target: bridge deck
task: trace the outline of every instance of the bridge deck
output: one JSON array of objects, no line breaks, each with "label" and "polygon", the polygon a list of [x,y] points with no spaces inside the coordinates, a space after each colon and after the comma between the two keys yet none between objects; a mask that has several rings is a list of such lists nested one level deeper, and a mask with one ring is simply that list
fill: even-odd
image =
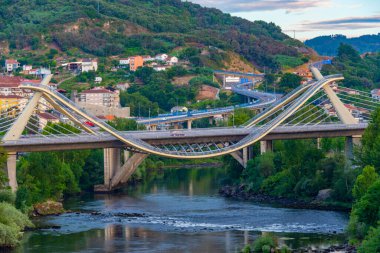
[{"label": "bridge deck", "polygon": [[[24,137],[16,141],[1,142],[1,146],[10,152],[28,152],[47,151],[70,150],[90,149],[118,147],[127,147],[123,143],[107,133],[98,136],[82,135],[63,136],[52,138],[47,138],[30,136]],[[256,129],[236,128],[211,128],[209,129],[175,130],[167,131],[143,131],[123,132],[124,135],[129,135],[147,142],[153,145],[170,144],[203,143],[211,142],[238,141]],[[367,125],[366,123],[352,125],[338,124],[291,126],[281,126],[276,128],[269,134],[262,139],[264,140],[278,140],[340,137],[362,135]]]}]

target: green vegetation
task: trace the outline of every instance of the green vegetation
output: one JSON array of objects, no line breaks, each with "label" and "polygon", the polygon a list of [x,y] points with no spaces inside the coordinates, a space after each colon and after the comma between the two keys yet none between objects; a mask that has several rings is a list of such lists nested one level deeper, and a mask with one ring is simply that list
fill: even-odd
[{"label": "green vegetation", "polygon": [[307,58],[301,58],[292,56],[282,55],[276,55],[275,58],[282,68],[285,69],[293,68],[308,62],[309,59]]},{"label": "green vegetation", "polygon": [[[0,40],[7,40],[12,51],[30,46],[34,50],[45,51],[47,64],[57,52],[45,49],[54,42],[63,51],[70,55],[75,57],[79,51],[98,56],[145,54],[151,54],[167,52],[190,43],[216,47],[225,50],[232,50],[259,66],[265,66],[274,70],[278,69],[280,65],[275,58],[275,54],[293,57],[301,57],[296,47],[304,47],[302,43],[293,39],[282,33],[280,28],[274,24],[261,21],[252,22],[223,13],[215,9],[205,8],[195,4],[178,0],[160,1],[151,0],[115,1],[100,0],[100,13],[97,12],[97,2],[89,0],[79,1],[50,0],[14,1],[7,0],[2,2],[2,7],[0,11]],[[217,65],[221,62],[218,54],[213,54],[208,58],[202,56],[191,50],[180,53],[180,57],[186,58],[194,64],[206,64],[209,58]]]},{"label": "green vegetation", "polygon": [[348,231],[351,242],[359,246],[358,253],[375,252],[379,252],[380,248],[379,232],[380,230],[380,182],[379,173],[380,169],[379,164],[379,156],[375,156],[376,152],[378,152],[378,148],[377,148],[380,136],[380,132],[379,128],[380,124],[380,109],[377,109],[373,114],[372,122],[366,130],[363,139],[362,145],[358,152],[359,161],[364,168],[361,173],[357,178],[353,189],[354,203],[349,222]]},{"label": "green vegetation", "polygon": [[[22,232],[25,227],[33,227],[33,225],[26,215],[21,212],[14,207],[16,197],[9,187],[6,186],[7,178],[4,174],[3,169],[1,169],[0,172],[0,248],[14,247],[18,245],[20,240],[22,236]],[[0,168],[4,169],[6,158],[7,157],[3,151],[1,151],[0,156]]]},{"label": "green vegetation", "polygon": [[7,247],[14,247],[19,244],[20,238],[21,240],[22,235],[21,231],[26,227],[32,227],[33,225],[25,214],[22,213],[18,210],[11,204],[4,202],[0,203],[0,248]]},{"label": "green vegetation", "polygon": [[375,35],[364,35],[359,37],[353,38],[347,38],[346,36],[342,35],[321,36],[305,41],[305,45],[309,46],[315,50],[321,55],[335,56],[338,48],[342,43],[350,45],[361,53],[372,52],[380,52],[379,42],[380,44],[380,34]]},{"label": "green vegetation", "polygon": [[241,251],[244,253],[248,253],[252,252],[257,253],[267,253],[274,252],[270,250],[275,250],[277,245],[277,243],[273,237],[269,236],[261,236],[254,241],[252,245],[248,245]]},{"label": "green vegetation", "polygon": [[332,65],[324,65],[322,69],[322,74],[326,75],[329,74],[333,74],[342,73],[346,79],[343,82],[343,86],[350,87],[362,90],[367,89],[371,89],[380,87],[380,53],[368,54],[361,58],[359,54],[355,49],[350,46],[345,44],[341,44],[338,49],[337,57],[333,58]]}]

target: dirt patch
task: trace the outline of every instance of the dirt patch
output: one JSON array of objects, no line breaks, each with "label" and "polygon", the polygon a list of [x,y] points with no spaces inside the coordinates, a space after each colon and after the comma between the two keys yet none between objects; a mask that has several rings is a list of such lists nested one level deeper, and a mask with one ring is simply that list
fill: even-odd
[{"label": "dirt patch", "polygon": [[211,86],[206,85],[202,85],[200,89],[196,98],[198,100],[213,100],[217,99],[217,96],[219,92],[219,89],[216,88]]},{"label": "dirt patch", "polygon": [[194,78],[195,77],[197,76],[193,75],[189,75],[187,76],[179,77],[175,77],[172,82],[174,85],[181,86],[185,86],[189,85],[190,80]]},{"label": "dirt patch", "polygon": [[242,72],[246,73],[251,72],[257,72],[253,65],[241,56],[235,53],[231,52],[227,52],[228,58],[224,63],[225,66],[229,66],[225,70],[237,72]]}]

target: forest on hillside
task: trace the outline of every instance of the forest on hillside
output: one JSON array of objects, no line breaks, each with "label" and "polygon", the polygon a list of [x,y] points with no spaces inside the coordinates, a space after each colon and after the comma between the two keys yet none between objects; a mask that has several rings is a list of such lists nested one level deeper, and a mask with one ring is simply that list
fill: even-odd
[{"label": "forest on hillside", "polygon": [[259,66],[277,70],[281,67],[275,56],[280,55],[292,57],[301,57],[309,52],[301,42],[294,40],[282,33],[280,27],[274,24],[261,21],[252,22],[223,13],[216,9],[204,8],[199,5],[177,0],[150,0],[146,1],[138,0],[116,0],[112,1],[100,0],[98,9],[98,1],[88,0],[79,1],[71,0],[22,0],[18,1],[10,0],[4,0],[0,12],[0,41],[8,41],[11,49],[21,49],[26,48],[37,49],[44,45],[54,44],[64,51],[77,48],[86,53],[98,56],[107,56],[132,53],[140,54],[168,50],[181,46],[187,43],[198,43],[227,50],[232,50]]},{"label": "forest on hillside", "polygon": [[380,33],[376,35],[364,35],[359,37],[353,38],[347,38],[346,36],[342,35],[321,36],[305,41],[305,45],[309,46],[315,50],[321,55],[332,56],[336,56],[338,47],[342,43],[350,45],[354,48],[361,53],[374,52],[380,52]]}]

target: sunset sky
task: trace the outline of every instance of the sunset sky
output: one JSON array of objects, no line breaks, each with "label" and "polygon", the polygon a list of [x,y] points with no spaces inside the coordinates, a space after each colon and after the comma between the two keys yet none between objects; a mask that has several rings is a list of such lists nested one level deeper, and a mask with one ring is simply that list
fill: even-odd
[{"label": "sunset sky", "polygon": [[343,34],[349,37],[354,37],[366,34],[376,34],[380,33],[380,0],[363,0],[361,1],[349,0],[255,0],[191,0],[191,2],[197,3],[209,7],[214,7],[237,16],[245,18],[252,21],[257,20],[263,20],[269,22],[273,22],[280,26],[288,35],[293,36],[293,32],[287,30],[296,30],[296,38],[302,40],[315,37],[320,35]]}]

